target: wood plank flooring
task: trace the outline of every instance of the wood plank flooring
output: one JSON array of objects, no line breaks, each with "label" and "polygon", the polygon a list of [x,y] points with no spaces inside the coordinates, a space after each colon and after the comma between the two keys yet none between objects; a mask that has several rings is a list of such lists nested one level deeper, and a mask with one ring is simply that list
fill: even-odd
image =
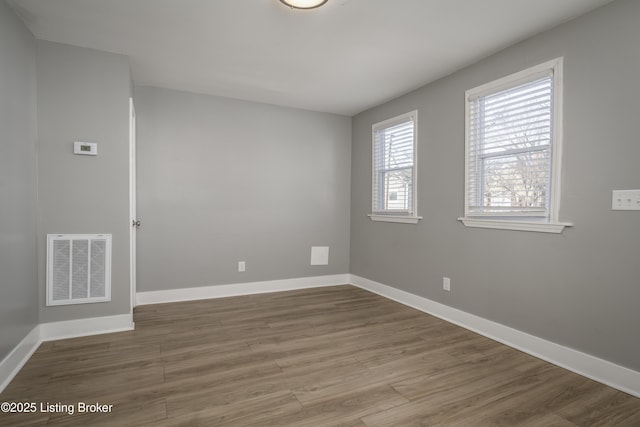
[{"label": "wood plank flooring", "polygon": [[[135,331],[43,343],[0,397],[0,401],[73,404],[76,413],[0,414],[1,426],[269,426],[273,425],[304,426],[640,426],[640,400],[443,321],[355,287],[341,286],[297,291],[138,307],[135,311]],[[111,413],[77,413],[77,402],[113,405]]]}]

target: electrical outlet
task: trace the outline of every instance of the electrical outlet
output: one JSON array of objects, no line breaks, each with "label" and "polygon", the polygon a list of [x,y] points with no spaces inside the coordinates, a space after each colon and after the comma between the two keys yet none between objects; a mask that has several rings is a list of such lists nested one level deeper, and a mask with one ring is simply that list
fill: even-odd
[{"label": "electrical outlet", "polygon": [[238,264],[238,272],[245,272],[246,270],[246,265],[245,261],[239,261]]},{"label": "electrical outlet", "polygon": [[612,210],[640,210],[640,190],[614,190],[612,194]]},{"label": "electrical outlet", "polygon": [[443,277],[443,290],[448,291],[452,290],[451,289],[450,278],[446,277]]}]

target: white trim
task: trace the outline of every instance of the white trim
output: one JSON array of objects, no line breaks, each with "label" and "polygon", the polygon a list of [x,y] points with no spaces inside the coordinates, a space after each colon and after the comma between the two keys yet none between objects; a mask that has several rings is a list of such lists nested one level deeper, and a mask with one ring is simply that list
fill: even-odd
[{"label": "white trim", "polygon": [[54,340],[72,338],[116,332],[129,331],[134,329],[133,314],[118,315],[90,318],[77,319],[73,320],[45,323],[40,324],[40,332],[42,341],[50,341]]},{"label": "white trim", "polygon": [[553,133],[551,183],[552,198],[551,202],[550,223],[559,223],[559,216],[561,197],[561,171],[563,139],[563,116],[564,112],[563,108],[563,95],[564,91],[563,84],[564,79],[563,68],[563,58],[561,57],[549,62],[553,67],[554,73],[554,79],[553,94],[554,98],[553,111],[553,125],[552,129]]},{"label": "white trim", "polygon": [[140,292],[136,294],[136,305],[143,305],[218,298],[293,290],[349,284],[350,278],[350,274],[340,274],[336,275],[332,275],[298,278],[278,280],[219,285],[195,287],[180,289]]},{"label": "white trim", "polygon": [[39,325],[36,325],[22,340],[0,363],[0,393],[5,389],[37,349],[41,342],[40,330]]},{"label": "white trim", "polygon": [[492,220],[475,218],[457,218],[467,227],[497,229],[536,232],[551,233],[559,234],[563,231],[565,227],[570,227],[574,225],[571,223],[555,223],[545,222],[523,221]]},{"label": "white trim", "polygon": [[406,216],[388,215],[384,215],[368,214],[368,217],[373,221],[387,222],[402,223],[410,223],[414,224],[419,223],[417,222],[423,218],[420,216]]},{"label": "white trim", "polygon": [[410,121],[414,121],[414,131],[417,123],[418,110],[413,110],[385,120],[372,125],[372,132],[374,133],[379,130],[385,129],[391,127]]},{"label": "white trim", "polygon": [[[413,110],[408,112],[372,125],[372,148],[371,191],[371,211],[374,212],[368,216],[374,221],[382,221],[402,223],[417,223],[417,220],[413,221],[412,219],[422,219],[417,216],[418,210],[417,190],[418,176],[418,110]],[[374,195],[376,176],[376,132],[383,129],[407,122],[409,121],[413,122],[413,154],[412,177],[412,204],[410,207],[409,215],[403,217],[409,220],[399,220],[401,216],[397,215],[393,215],[393,211],[385,211],[385,214],[391,212],[391,216],[396,216],[397,220],[389,219],[379,219],[383,216],[377,206],[374,206]]]},{"label": "white trim", "polygon": [[466,99],[469,101],[523,84],[535,80],[554,75],[559,63],[561,67],[563,58],[559,57],[531,67],[526,69],[481,85],[466,91]]},{"label": "white trim", "polygon": [[[563,57],[559,57],[527,69],[465,91],[465,152],[464,175],[464,218],[461,218],[466,226],[472,227],[493,228],[513,230],[560,233],[564,227],[571,224],[559,222],[559,216],[561,197],[561,174],[563,135]],[[553,74],[553,110],[551,158],[551,194],[549,220],[549,227],[539,227],[535,221],[531,221],[532,225],[525,225],[525,220],[510,226],[506,220],[499,220],[488,224],[481,220],[476,219],[470,212],[469,205],[469,155],[471,143],[470,138],[470,100],[530,81],[545,75],[546,74]],[[557,231],[559,225],[565,225]]]},{"label": "white trim", "polygon": [[136,115],[134,101],[131,96],[129,99],[129,158],[129,199],[130,221],[129,225],[130,267],[130,309],[132,314],[135,306],[137,259],[136,260],[137,242],[137,227],[135,224],[137,220],[137,210],[136,175],[137,171],[136,156]]},{"label": "white trim", "polygon": [[25,337],[0,363],[0,393],[2,392],[38,348],[42,342],[63,339],[116,332],[134,330],[133,314],[126,314],[93,318],[89,318],[39,324],[32,329]]},{"label": "white trim", "polygon": [[640,397],[640,372],[633,370],[576,350],[543,339],[512,328],[413,294],[355,275],[351,275],[351,281],[353,285],[427,313],[492,339],[546,361],[634,396]]},{"label": "white trim", "polygon": [[[138,305],[223,297],[350,284],[435,316],[581,375],[640,398],[640,372],[629,369],[579,351],[540,338],[512,328],[413,294],[356,275],[346,274],[259,282],[137,293]],[[0,393],[6,387],[43,341],[130,330],[134,328],[132,314],[121,315],[47,323],[36,326],[0,363]]]}]

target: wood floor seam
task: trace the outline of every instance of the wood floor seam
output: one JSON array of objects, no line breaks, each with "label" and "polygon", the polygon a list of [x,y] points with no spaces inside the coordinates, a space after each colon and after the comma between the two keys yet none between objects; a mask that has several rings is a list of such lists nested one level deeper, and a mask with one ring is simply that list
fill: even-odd
[{"label": "wood floor seam", "polygon": [[598,383],[447,322],[356,287],[346,285],[264,294],[143,306],[134,311],[136,330],[43,343],[0,396],[0,402],[58,403],[78,406],[80,402],[97,402],[113,406],[111,413],[0,413],[0,426],[236,426],[348,426],[391,427],[421,425],[446,426],[640,426],[640,399]]}]

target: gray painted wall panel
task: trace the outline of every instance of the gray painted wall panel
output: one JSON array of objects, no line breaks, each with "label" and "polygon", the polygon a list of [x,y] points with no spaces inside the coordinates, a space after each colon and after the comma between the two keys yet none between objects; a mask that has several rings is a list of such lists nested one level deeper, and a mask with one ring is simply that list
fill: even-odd
[{"label": "gray painted wall panel", "polygon": [[[40,297],[40,323],[129,313],[130,309],[129,266],[129,191],[128,182],[129,148],[129,112],[130,74],[128,60],[125,56],[38,40],[37,84],[38,101],[38,166],[39,222],[38,236]],[[112,233],[112,302],[102,303],[46,307],[45,289],[46,238],[47,233],[74,233],[81,234]],[[73,141],[98,142],[98,153],[97,157],[73,155]]]},{"label": "gray painted wall panel", "polygon": [[[149,87],[135,87],[138,128],[138,215],[143,225],[138,231],[138,292],[343,273],[348,273],[350,188],[350,119],[346,117]],[[330,246],[329,266],[310,266],[310,246]],[[246,273],[237,273],[237,261],[246,260]]]},{"label": "gray painted wall panel", "polygon": [[[352,178],[351,273],[375,280],[640,371],[640,342],[636,326],[640,323],[640,212],[611,212],[611,190],[640,188],[640,142],[637,124],[640,113],[640,56],[637,51],[640,44],[640,1],[621,0],[521,43],[463,70],[395,100],[357,115],[353,121]],[[561,235],[467,228],[455,219],[463,215],[464,143],[464,90],[560,56],[565,58],[564,149],[560,219],[576,224]],[[374,223],[369,220],[371,184],[371,124],[414,109],[419,110],[419,214],[425,218],[417,225]],[[443,275],[452,278],[450,294],[442,290]]]},{"label": "gray painted wall panel", "polygon": [[4,1],[0,1],[0,361],[38,324],[36,258],[36,140],[37,135],[36,112],[36,48],[34,38]]}]

